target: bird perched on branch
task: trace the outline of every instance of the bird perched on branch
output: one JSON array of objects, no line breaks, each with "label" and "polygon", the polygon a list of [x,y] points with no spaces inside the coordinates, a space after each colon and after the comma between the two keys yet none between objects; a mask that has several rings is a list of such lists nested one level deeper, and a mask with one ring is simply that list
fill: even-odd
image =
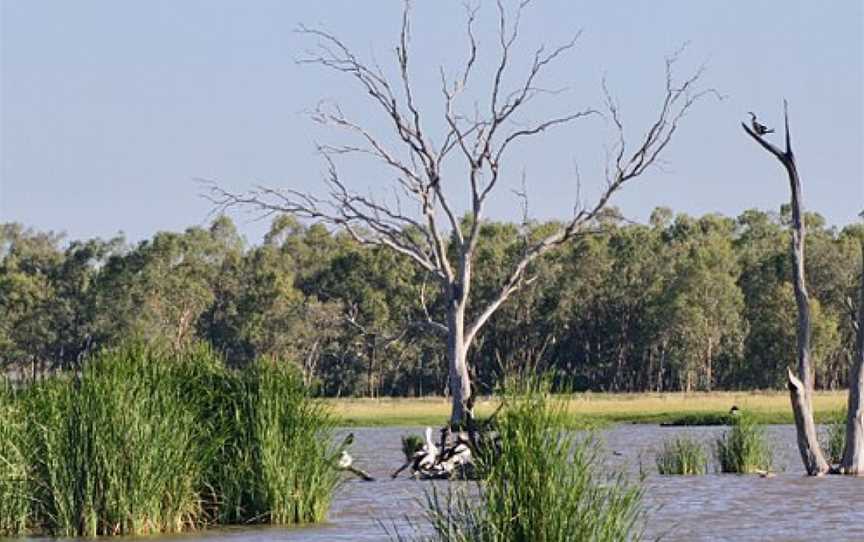
[{"label": "bird perched on branch", "polygon": [[770,129],[766,126],[758,122],[756,115],[752,112],[748,112],[751,117],[751,125],[754,132],[760,136],[774,132],[774,130]]}]

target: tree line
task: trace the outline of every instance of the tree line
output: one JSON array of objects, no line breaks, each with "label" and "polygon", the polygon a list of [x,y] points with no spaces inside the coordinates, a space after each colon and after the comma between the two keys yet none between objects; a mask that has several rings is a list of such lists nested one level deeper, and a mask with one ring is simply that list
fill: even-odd
[{"label": "tree line", "polygon": [[[132,246],[122,238],[66,241],[60,233],[35,231],[13,223],[0,225],[0,365],[19,378],[37,378],[49,371],[79,369],[91,352],[133,337],[166,343],[179,350],[202,340],[222,351],[231,365],[244,366],[260,355],[276,356],[298,366],[306,383],[327,396],[419,396],[446,392],[448,367],[441,339],[427,322],[444,311],[446,302],[427,271],[387,249],[362,247],[350,236],[280,215],[259,245],[246,244],[229,218],[222,216],[207,227],[192,227],[183,232],[161,232]],[[749,210],[734,218],[713,214],[695,217],[658,207],[647,225],[628,223],[613,209],[599,218],[601,233],[580,238],[530,264],[527,284],[491,318],[468,355],[478,393],[491,393],[502,374],[527,364],[559,375],[559,381],[582,391],[657,391],[783,388],[786,368],[795,361],[795,303],[789,258],[788,207],[777,213]],[[816,387],[831,389],[846,386],[854,342],[853,326],[864,224],[830,227],[819,214],[805,215],[809,231],[807,269],[812,300],[813,354]],[[468,309],[485,306],[499,290],[513,261],[520,257],[525,245],[560,226],[555,222],[520,224],[484,220],[480,229],[474,291]]]}]

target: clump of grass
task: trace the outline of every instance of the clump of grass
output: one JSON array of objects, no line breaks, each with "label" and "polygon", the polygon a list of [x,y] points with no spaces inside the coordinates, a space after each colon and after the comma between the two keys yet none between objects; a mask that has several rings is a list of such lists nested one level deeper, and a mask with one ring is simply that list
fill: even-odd
[{"label": "clump of grass", "polygon": [[663,447],[656,457],[656,463],[660,475],[701,475],[706,474],[708,461],[707,455],[701,443],[686,436],[680,436],[663,443]]},{"label": "clump of grass", "polygon": [[741,410],[736,416],[731,418],[731,428],[722,435],[716,442],[716,456],[722,473],[757,473],[770,471],[773,461],[773,453],[767,441],[763,426],[757,422],[749,412]]},{"label": "clump of grass", "polygon": [[500,438],[496,452],[480,462],[481,481],[475,487],[452,490],[444,497],[433,490],[427,495],[428,515],[438,541],[538,541],[549,542],[579,540],[631,540],[639,538],[643,516],[641,484],[628,482],[621,473],[609,473],[597,453],[596,442],[590,437],[584,437],[564,428],[568,420],[563,403],[549,397],[548,387],[533,382],[507,397],[507,404],[498,416],[497,427]]},{"label": "clump of grass", "polygon": [[258,515],[267,514],[269,523],[284,524],[323,521],[329,506],[331,497],[338,481],[338,473],[333,467],[335,448],[331,445],[334,423],[320,402],[311,400],[295,371],[271,359],[262,359],[251,366],[243,376],[248,396],[256,399],[252,405],[250,424],[255,434],[257,454],[253,478],[244,481],[253,484],[260,500],[265,503],[264,509],[255,511]]},{"label": "clump of grass", "polygon": [[89,536],[123,534],[137,535],[158,532],[176,532],[193,523],[199,515],[199,442],[202,438],[192,412],[176,384],[177,375],[172,365],[144,345],[133,345],[120,349],[106,351],[92,359],[79,378],[61,377],[36,384],[28,390],[25,404],[31,415],[28,424],[36,499],[35,521],[51,534],[66,536]]},{"label": "clump of grass", "polygon": [[844,451],[846,435],[846,421],[847,413],[845,409],[838,409],[831,413],[825,425],[823,447],[827,454],[827,458],[830,463],[840,463]]},{"label": "clump of grass", "polygon": [[23,438],[24,434],[20,406],[15,403],[15,391],[5,382],[0,382],[0,536],[12,536],[26,533],[29,515],[29,494],[27,465]]},{"label": "clump of grass", "polygon": [[260,359],[239,372],[198,368],[195,374],[186,376],[200,424],[210,436],[205,451],[205,481],[204,506],[209,520],[219,524],[256,523],[286,524],[316,522],[324,519],[338,480],[338,473],[333,467],[336,452],[333,442],[334,421],[323,403],[311,398],[296,370],[273,359]]},{"label": "clump of grass", "polygon": [[213,523],[292,523],[322,521],[339,477],[334,465],[333,422],[323,404],[310,398],[295,371],[273,360],[261,360],[240,372],[230,371],[208,347],[199,345],[179,354],[134,342],[118,349],[104,351],[88,361],[82,374],[51,377],[20,391],[0,390],[0,534],[22,534],[25,530],[58,536],[139,535],[160,532],[176,532]]},{"label": "clump of grass", "polygon": [[401,448],[406,460],[409,461],[413,458],[414,454],[421,450],[424,444],[424,440],[421,436],[414,434],[409,435],[405,435],[401,437]]}]

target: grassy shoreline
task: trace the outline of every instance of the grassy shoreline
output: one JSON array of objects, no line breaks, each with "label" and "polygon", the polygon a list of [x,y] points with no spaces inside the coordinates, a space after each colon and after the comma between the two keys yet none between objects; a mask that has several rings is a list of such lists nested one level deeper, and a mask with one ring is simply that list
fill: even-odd
[{"label": "grassy shoreline", "polygon": [[[751,412],[760,423],[783,424],[794,423],[787,391],[757,391],[752,392],[637,393],[576,393],[567,397],[567,409],[573,424],[581,426],[594,426],[618,423],[674,424],[687,425],[714,425],[723,423],[732,405]],[[449,399],[440,397],[423,398],[388,398],[374,399],[352,398],[328,399],[324,402],[330,406],[340,425],[351,427],[369,426],[384,427],[440,425],[448,419],[450,407]],[[817,422],[828,421],[836,411],[846,407],[847,391],[818,391],[813,398]],[[477,401],[477,414],[481,417],[490,415],[499,403],[494,397]]]}]

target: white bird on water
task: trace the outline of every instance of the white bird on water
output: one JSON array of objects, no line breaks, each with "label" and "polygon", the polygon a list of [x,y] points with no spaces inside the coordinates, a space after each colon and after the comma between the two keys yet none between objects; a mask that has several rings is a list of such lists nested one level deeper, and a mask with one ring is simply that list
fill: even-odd
[{"label": "white bird on water", "polygon": [[341,455],[338,461],[339,468],[344,469],[348,469],[353,465],[353,458],[345,450],[341,450]]},{"label": "white bird on water", "polygon": [[365,481],[375,481],[369,474],[362,470],[353,466],[353,458],[343,449],[337,463],[340,470],[344,470],[356,475]]}]

